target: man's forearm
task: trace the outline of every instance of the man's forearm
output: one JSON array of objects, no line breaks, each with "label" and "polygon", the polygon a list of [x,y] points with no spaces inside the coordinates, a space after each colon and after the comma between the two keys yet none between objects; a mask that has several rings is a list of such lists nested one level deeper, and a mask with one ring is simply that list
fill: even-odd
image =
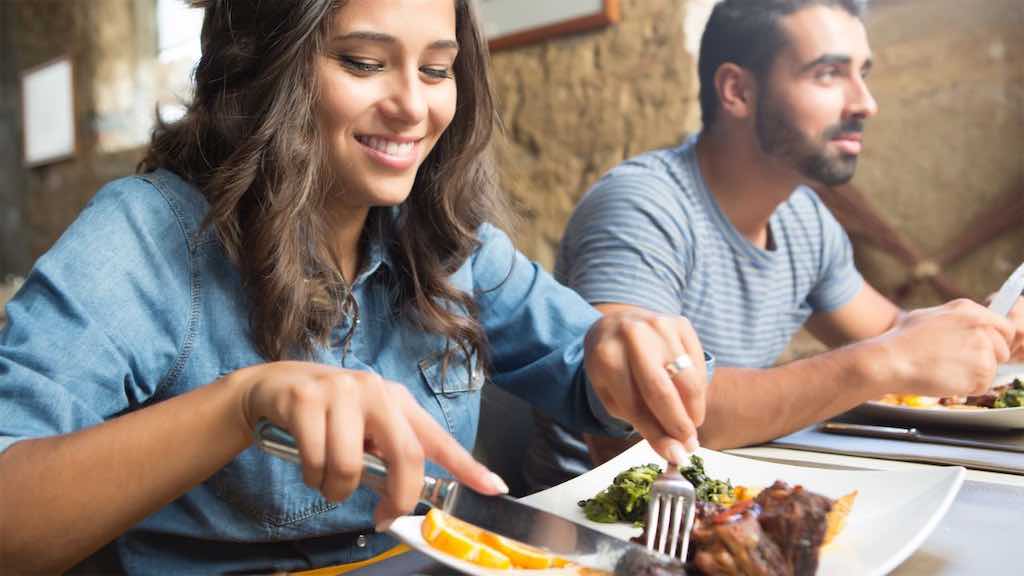
[{"label": "man's forearm", "polygon": [[886,376],[875,367],[887,364],[871,360],[886,352],[870,343],[859,343],[769,369],[717,368],[709,392],[706,421],[700,430],[700,445],[714,449],[726,449],[769,441],[845,411],[863,402],[881,396]]}]

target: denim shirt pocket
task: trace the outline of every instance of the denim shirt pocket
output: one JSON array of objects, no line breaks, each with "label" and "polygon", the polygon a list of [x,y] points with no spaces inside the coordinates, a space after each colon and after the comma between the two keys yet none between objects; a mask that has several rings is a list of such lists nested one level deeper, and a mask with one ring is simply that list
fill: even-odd
[{"label": "denim shirt pocket", "polygon": [[480,399],[480,391],[485,381],[485,375],[474,354],[469,363],[462,361],[450,361],[445,371],[441,356],[431,356],[420,360],[418,364],[420,374],[436,400],[444,417],[448,432],[454,436],[464,445],[471,445],[476,432]]},{"label": "denim shirt pocket", "polygon": [[295,530],[297,524],[336,509],[338,504],[327,501],[321,494],[304,483],[300,466],[269,455],[253,445],[238,455],[209,478],[207,484],[217,497],[271,533],[284,529]]}]

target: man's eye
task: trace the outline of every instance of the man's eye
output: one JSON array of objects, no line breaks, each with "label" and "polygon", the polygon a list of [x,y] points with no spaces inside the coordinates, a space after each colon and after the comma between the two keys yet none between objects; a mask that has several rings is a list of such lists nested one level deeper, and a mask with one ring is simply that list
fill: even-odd
[{"label": "man's eye", "polygon": [[378,62],[366,60],[348,56],[342,55],[338,57],[338,58],[342,65],[352,70],[364,73],[377,72],[383,70],[384,66]]},{"label": "man's eye", "polygon": [[454,74],[451,68],[445,67],[423,67],[419,70],[424,74],[432,78],[441,79],[446,79],[453,78]]},{"label": "man's eye", "polygon": [[834,67],[828,67],[820,70],[816,75],[817,79],[827,81],[831,80],[837,77],[840,73],[838,69]]}]

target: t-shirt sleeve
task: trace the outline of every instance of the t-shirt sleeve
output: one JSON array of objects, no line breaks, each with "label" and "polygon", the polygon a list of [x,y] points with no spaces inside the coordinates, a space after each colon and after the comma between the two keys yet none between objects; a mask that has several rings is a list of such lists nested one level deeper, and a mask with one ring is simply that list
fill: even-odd
[{"label": "t-shirt sleeve", "polygon": [[689,218],[681,206],[677,188],[666,178],[653,173],[633,172],[618,174],[613,172],[598,182],[581,200],[569,222],[561,243],[556,271],[558,279],[575,290],[592,304],[611,303],[629,304],[668,314],[679,314],[691,262],[692,236],[689,230]]},{"label": "t-shirt sleeve", "polygon": [[[174,365],[189,317],[188,250],[184,235],[160,194],[140,181],[127,184],[120,181],[101,190],[50,251],[42,256],[28,275],[23,286],[7,306],[8,323],[0,332],[0,452],[22,439],[67,433],[100,423],[145,404],[156,393]],[[152,194],[141,199],[137,194]]]},{"label": "t-shirt sleeve", "polygon": [[822,252],[820,270],[818,281],[808,296],[808,303],[815,312],[830,312],[838,309],[853,299],[863,286],[863,279],[855,265],[852,244],[846,232],[824,204],[814,195],[814,200],[819,216],[822,233]]}]

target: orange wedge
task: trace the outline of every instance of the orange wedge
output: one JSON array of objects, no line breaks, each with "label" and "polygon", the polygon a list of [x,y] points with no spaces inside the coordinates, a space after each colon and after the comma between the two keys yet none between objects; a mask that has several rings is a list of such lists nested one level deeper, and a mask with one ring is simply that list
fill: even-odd
[{"label": "orange wedge", "polygon": [[[431,509],[426,516],[421,526],[421,532],[425,540],[436,548],[456,557],[478,565],[496,569],[507,569],[512,567],[512,563],[508,556],[474,538],[476,534],[483,533],[480,529],[453,518],[436,509]],[[460,528],[467,530],[469,534],[464,533]]]},{"label": "orange wedge", "polygon": [[508,556],[514,566],[518,568],[533,569],[545,569],[563,566],[568,562],[541,549],[530,546],[501,536],[490,532],[483,531],[480,540],[485,544],[499,551]]}]

